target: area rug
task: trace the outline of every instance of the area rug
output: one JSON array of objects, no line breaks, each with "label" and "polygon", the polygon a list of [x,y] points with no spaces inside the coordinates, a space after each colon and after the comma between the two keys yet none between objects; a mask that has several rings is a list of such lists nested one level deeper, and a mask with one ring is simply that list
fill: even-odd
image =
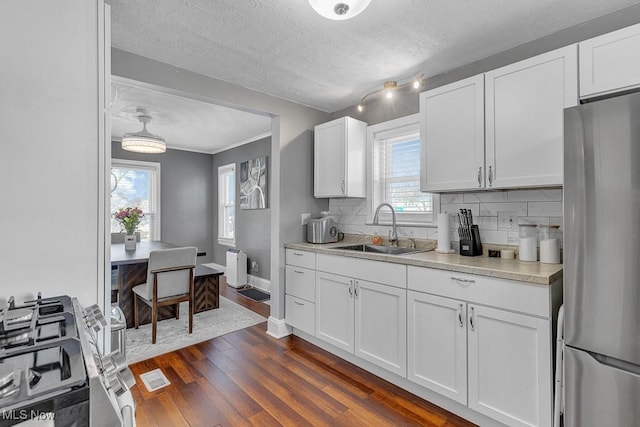
[{"label": "area rug", "polygon": [[194,315],[193,324],[193,333],[188,335],[188,302],[181,303],[180,309],[181,315],[179,320],[173,319],[168,319],[158,322],[157,339],[156,344],[151,344],[151,324],[141,325],[138,330],[133,328],[127,329],[126,342],[126,359],[129,364],[144,360],[238,330],[258,324],[268,319],[225,298],[220,295],[220,308],[206,311]]},{"label": "area rug", "polygon": [[252,288],[246,288],[248,289],[237,290],[236,292],[243,296],[244,296],[254,301],[258,302],[262,302],[266,300],[270,299],[270,295],[268,293]]}]

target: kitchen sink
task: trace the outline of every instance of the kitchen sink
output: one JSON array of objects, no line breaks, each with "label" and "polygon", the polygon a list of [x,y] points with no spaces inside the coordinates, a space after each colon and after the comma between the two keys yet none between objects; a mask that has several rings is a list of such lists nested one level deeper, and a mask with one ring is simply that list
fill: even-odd
[{"label": "kitchen sink", "polygon": [[357,244],[359,245],[354,245],[336,246],[329,249],[334,249],[356,251],[363,252],[384,254],[391,255],[400,255],[424,252],[429,250],[422,249],[402,247],[386,246],[375,245],[369,244]]}]

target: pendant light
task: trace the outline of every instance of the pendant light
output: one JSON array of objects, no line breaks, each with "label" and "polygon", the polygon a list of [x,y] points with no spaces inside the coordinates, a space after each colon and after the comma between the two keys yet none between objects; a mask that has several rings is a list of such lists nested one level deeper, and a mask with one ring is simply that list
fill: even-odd
[{"label": "pendant light", "polygon": [[308,0],[313,9],[319,14],[324,17],[333,20],[345,20],[356,16],[366,9],[372,0]]},{"label": "pendant light", "polygon": [[151,121],[151,117],[143,112],[142,114],[138,115],[138,119],[143,125],[143,129],[140,131],[131,133],[127,133],[122,137],[121,146],[123,150],[140,153],[154,154],[166,152],[166,144],[164,138],[153,134],[147,131],[146,125]]}]

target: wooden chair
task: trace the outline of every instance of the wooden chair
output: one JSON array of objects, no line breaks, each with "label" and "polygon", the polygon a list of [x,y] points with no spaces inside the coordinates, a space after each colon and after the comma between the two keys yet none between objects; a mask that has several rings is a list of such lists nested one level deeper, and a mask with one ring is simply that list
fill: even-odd
[{"label": "wooden chair", "polygon": [[136,330],[139,326],[139,300],[151,307],[152,329],[152,344],[156,344],[158,308],[169,305],[175,305],[176,313],[176,319],[179,319],[179,304],[184,301],[189,301],[189,335],[193,329],[194,295],[194,271],[196,260],[197,248],[193,247],[178,248],[153,251],[149,253],[147,276],[147,282],[133,288],[134,296],[134,323]]}]

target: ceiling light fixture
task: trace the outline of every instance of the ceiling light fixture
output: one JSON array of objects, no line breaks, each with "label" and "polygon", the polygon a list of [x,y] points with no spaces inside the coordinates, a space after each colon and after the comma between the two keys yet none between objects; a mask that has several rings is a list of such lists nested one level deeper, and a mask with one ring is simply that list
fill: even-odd
[{"label": "ceiling light fixture", "polygon": [[121,146],[123,150],[140,153],[155,154],[166,152],[166,144],[164,138],[153,134],[147,131],[146,126],[151,120],[151,117],[142,110],[138,109],[138,120],[143,124],[143,128],[140,132],[127,133],[122,137]]},{"label": "ceiling light fixture", "polygon": [[372,0],[308,0],[312,8],[319,14],[327,19],[336,20],[346,20],[355,17],[367,8],[371,1]]},{"label": "ceiling light fixture", "polygon": [[396,81],[388,81],[384,83],[382,89],[377,89],[373,91],[368,93],[362,97],[361,102],[357,106],[358,112],[363,112],[365,108],[366,103],[369,98],[383,92],[386,99],[391,100],[393,97],[395,92],[400,89],[411,86],[414,90],[418,90],[422,87],[424,80],[424,75],[420,75],[420,76],[404,83],[400,84]]}]

